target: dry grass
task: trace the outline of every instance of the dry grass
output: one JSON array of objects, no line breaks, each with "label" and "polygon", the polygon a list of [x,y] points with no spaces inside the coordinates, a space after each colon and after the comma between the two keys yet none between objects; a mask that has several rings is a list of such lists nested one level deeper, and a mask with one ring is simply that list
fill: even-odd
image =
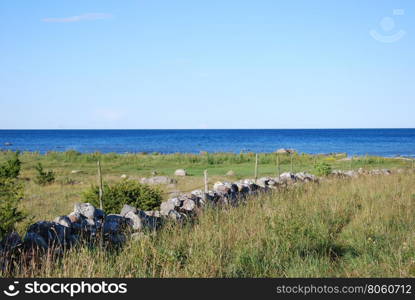
[{"label": "dry grass", "polygon": [[[325,181],[319,184],[309,184],[253,198],[245,205],[227,209],[206,209],[194,224],[181,227],[171,224],[156,234],[148,234],[137,240],[131,240],[118,252],[106,252],[96,248],[79,247],[70,251],[60,260],[53,263],[45,261],[41,268],[22,269],[16,276],[69,277],[303,277],[415,277],[415,189],[413,172],[386,176],[361,177],[357,179]],[[70,203],[57,204],[56,212],[64,209],[66,213],[71,207]],[[77,192],[70,188],[62,187],[67,195]],[[38,208],[43,207],[40,200],[32,199]],[[50,193],[58,192],[51,188]]]}]

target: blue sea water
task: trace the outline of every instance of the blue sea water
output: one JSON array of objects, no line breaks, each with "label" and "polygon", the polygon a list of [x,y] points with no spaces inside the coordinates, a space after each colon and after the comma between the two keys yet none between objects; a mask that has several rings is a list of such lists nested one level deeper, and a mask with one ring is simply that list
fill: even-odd
[{"label": "blue sea water", "polygon": [[216,152],[233,152],[238,153],[242,151],[263,152],[272,152],[280,148],[292,148],[305,153],[322,153],[345,152],[352,155],[411,156],[415,156],[415,129],[283,129],[277,129],[227,130],[222,130],[0,130],[0,149],[5,150],[37,151],[41,152],[75,150],[82,152],[92,152],[99,151],[103,153],[113,152],[120,153],[132,152],[189,153],[197,153],[201,151]]}]

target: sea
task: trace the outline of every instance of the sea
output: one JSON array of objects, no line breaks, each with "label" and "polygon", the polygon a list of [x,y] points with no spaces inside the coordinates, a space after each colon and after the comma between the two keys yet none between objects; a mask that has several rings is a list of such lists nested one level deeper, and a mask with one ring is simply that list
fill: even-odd
[{"label": "sea", "polygon": [[294,149],[301,153],[319,154],[336,153],[346,153],[350,155],[374,155],[390,157],[398,156],[409,157],[415,157],[415,129],[410,129],[214,129],[195,130],[189,129],[178,130],[174,129],[158,130],[0,130],[0,150],[27,151],[45,153],[51,151],[63,151],[74,150],[84,153],[98,152],[105,153],[137,153],[141,152],[150,153],[176,153],[225,152],[239,153],[244,152],[273,152],[281,148]]}]

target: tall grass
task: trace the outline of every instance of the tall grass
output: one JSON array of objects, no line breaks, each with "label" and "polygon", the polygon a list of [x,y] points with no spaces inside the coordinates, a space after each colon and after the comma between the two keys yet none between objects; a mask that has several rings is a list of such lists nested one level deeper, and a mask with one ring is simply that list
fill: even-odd
[{"label": "tall grass", "polygon": [[307,184],[251,198],[245,205],[227,209],[206,209],[195,224],[182,227],[171,223],[156,234],[147,234],[138,239],[129,241],[120,252],[111,252],[83,247],[71,250],[58,262],[46,262],[39,268],[24,268],[15,276],[76,277],[299,277],[346,277],[415,276],[415,196],[414,173],[362,177],[348,180],[327,180],[319,184]]}]

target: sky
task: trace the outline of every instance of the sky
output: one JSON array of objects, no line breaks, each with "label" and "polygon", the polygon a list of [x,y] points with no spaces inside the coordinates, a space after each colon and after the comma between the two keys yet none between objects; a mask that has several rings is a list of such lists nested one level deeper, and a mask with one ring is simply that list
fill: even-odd
[{"label": "sky", "polygon": [[333,1],[279,0],[163,0],[0,0],[0,129],[137,129],[192,128],[196,129],[235,128],[415,128],[415,1],[366,0]]}]

